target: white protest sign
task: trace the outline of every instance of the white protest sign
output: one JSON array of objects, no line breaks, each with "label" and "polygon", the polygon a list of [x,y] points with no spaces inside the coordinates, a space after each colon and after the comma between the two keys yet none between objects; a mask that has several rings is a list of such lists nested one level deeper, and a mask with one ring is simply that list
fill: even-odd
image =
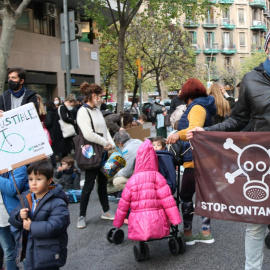
[{"label": "white protest sign", "polygon": [[4,113],[0,120],[0,174],[41,159],[45,158],[53,153],[41,123],[35,107],[33,103],[30,103]]}]

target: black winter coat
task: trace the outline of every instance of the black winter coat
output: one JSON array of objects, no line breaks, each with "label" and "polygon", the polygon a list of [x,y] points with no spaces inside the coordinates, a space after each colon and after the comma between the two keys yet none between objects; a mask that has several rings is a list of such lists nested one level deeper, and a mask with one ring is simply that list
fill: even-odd
[{"label": "black winter coat", "polygon": [[230,117],[223,122],[210,127],[205,128],[205,130],[210,131],[240,131],[244,128],[249,124],[250,126],[250,131],[270,131],[270,77],[266,73],[263,67],[263,63],[262,63],[252,71],[246,74],[243,78],[241,82],[240,90],[240,94],[238,100],[235,105],[233,109]]},{"label": "black winter coat", "polygon": [[171,114],[175,111],[177,107],[181,105],[185,105],[185,102],[177,96],[178,97],[174,97],[171,102],[170,107],[170,109],[168,113]]},{"label": "black winter coat", "polygon": [[67,191],[71,189],[80,190],[80,171],[79,169],[75,167],[71,167],[70,169],[62,171],[56,172],[55,177],[57,179],[62,179],[57,183],[61,185],[62,185],[64,191]]},{"label": "black winter coat", "polygon": [[[4,111],[8,111],[11,110],[11,94],[8,89],[1,95],[0,100],[0,110]],[[37,110],[38,113],[39,109],[38,111],[38,105],[37,101],[36,92],[31,90],[26,89],[26,91],[21,104],[22,105],[29,104],[27,103],[33,102]]]},{"label": "black winter coat", "polygon": [[[66,194],[62,189],[61,185],[52,185],[50,191],[39,201],[33,214],[30,214],[31,222],[30,228],[29,232],[23,229],[23,223],[19,215],[22,206],[20,205],[10,213],[9,223],[16,228],[21,230],[19,235],[19,239],[16,239],[16,259],[17,263],[23,260],[22,256],[26,251],[26,269],[28,270],[51,269],[61,267],[65,264],[67,256],[67,245],[68,241],[67,228],[69,226],[70,222],[68,207],[68,200]],[[28,191],[22,194],[25,206],[30,209],[29,213],[31,213],[32,203],[31,196],[31,192]]]},{"label": "black winter coat", "polygon": [[59,117],[57,111],[57,109],[50,109],[52,110],[47,110],[47,114],[45,119],[44,124],[48,131],[49,131],[52,142],[52,147],[54,154],[63,153],[64,149],[64,140],[60,126],[59,122]]}]

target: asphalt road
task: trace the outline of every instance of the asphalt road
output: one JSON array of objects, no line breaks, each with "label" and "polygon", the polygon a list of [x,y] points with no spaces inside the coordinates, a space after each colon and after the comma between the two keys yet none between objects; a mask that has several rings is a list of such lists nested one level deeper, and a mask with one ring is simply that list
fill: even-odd
[{"label": "asphalt road", "polygon": [[[123,225],[122,229],[125,231],[125,239],[123,243],[119,245],[110,244],[105,237],[109,229],[112,228],[112,221],[104,220],[100,218],[102,211],[95,188],[89,202],[86,219],[87,219],[87,227],[84,229],[77,229],[76,223],[79,213],[79,203],[69,204],[71,223],[68,229],[69,236],[68,253],[68,257],[66,265],[60,269],[73,270],[78,269],[83,270],[87,269],[96,270],[115,269],[119,270],[134,269],[149,269],[162,270],[169,269],[192,270],[209,270],[224,269],[233,270],[244,269],[244,263],[245,259],[244,252],[244,239],[246,224],[240,223],[217,220],[212,220],[212,233],[215,239],[215,243],[211,244],[206,244],[198,243],[193,246],[188,246],[186,252],[181,255],[175,256],[170,253],[167,239],[149,242],[150,258],[148,261],[140,262],[135,261],[133,253],[133,245],[136,243],[127,239],[127,225]],[[264,246],[264,259],[263,270],[270,270],[270,251]],[[193,229],[194,235],[200,231],[200,217],[194,216]],[[110,203],[111,209],[116,211],[118,205]],[[155,135],[153,129],[151,134]]]}]

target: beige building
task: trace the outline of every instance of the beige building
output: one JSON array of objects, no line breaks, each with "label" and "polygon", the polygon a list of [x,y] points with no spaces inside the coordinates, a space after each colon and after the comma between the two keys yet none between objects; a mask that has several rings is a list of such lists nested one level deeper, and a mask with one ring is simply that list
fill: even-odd
[{"label": "beige building", "polygon": [[[63,0],[53,0],[49,2],[36,0],[31,2],[18,21],[8,64],[8,68],[17,66],[22,67],[27,71],[26,87],[35,91],[40,94],[45,99],[51,99],[57,96],[66,97],[66,71],[61,69],[61,57],[60,48],[61,42],[60,15],[63,11]],[[80,67],[76,69],[71,70],[71,92],[79,96],[79,85],[84,81],[100,83],[99,50],[97,36],[94,32],[90,31],[92,22],[91,20],[83,20],[80,12],[75,11],[75,17],[76,37],[79,41],[79,57]],[[78,5],[78,1],[72,0],[68,0],[68,10],[75,10]],[[2,24],[0,19],[0,34]]]},{"label": "beige building", "polygon": [[[220,80],[220,70],[231,66],[239,68],[245,57],[250,55],[253,51],[263,51],[264,37],[270,26],[270,9],[269,0],[219,0],[220,8],[212,6],[207,15],[204,21],[189,20],[188,14],[181,16],[181,24],[185,30],[189,31],[191,36],[193,46],[196,51],[197,65],[202,65],[208,71],[210,61],[215,67],[210,68],[210,80]],[[216,3],[216,0],[214,0],[210,3]]]}]

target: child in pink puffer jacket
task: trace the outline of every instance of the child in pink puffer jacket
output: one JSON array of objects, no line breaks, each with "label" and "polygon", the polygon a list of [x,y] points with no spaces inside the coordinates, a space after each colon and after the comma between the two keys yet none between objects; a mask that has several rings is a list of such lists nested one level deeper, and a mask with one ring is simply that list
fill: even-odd
[{"label": "child in pink puffer jacket", "polygon": [[120,228],[123,224],[125,218],[129,209],[131,210],[128,220],[128,238],[137,241],[146,241],[149,239],[159,239],[169,235],[170,231],[170,222],[174,225],[181,223],[181,218],[180,214],[165,178],[158,172],[158,161],[156,153],[150,141],[148,139],[138,148],[136,159],[136,163],[134,173],[127,183],[120,200],[113,224],[115,227]]}]

